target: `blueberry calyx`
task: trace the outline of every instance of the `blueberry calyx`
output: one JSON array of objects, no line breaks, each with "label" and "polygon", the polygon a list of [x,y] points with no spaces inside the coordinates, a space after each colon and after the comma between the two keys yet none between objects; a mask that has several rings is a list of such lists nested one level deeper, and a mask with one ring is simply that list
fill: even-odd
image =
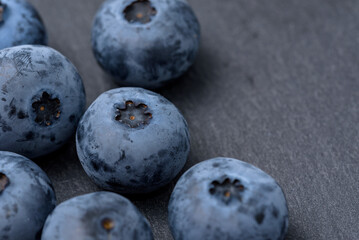
[{"label": "blueberry calyx", "polygon": [[10,182],[9,178],[4,174],[0,172],[0,194],[2,193],[9,184]]},{"label": "blueberry calyx", "polygon": [[153,117],[151,113],[147,111],[148,107],[148,106],[142,103],[141,103],[137,105],[132,101],[126,101],[124,107],[116,107],[116,111],[115,120],[117,121],[125,124],[132,128],[134,128],[138,127],[142,125],[148,124],[149,120]]},{"label": "blueberry calyx", "polygon": [[219,200],[226,204],[228,204],[233,200],[243,201],[242,200],[242,193],[245,189],[245,188],[238,179],[231,179],[228,177],[223,177],[219,180],[215,180],[211,182],[209,189],[209,193],[214,196]]},{"label": "blueberry calyx", "polygon": [[113,220],[109,218],[104,218],[101,222],[102,227],[108,232],[109,232],[114,228],[115,224]]},{"label": "blueberry calyx", "polygon": [[123,13],[126,20],[131,23],[139,23],[144,24],[150,22],[155,15],[157,14],[157,10],[152,6],[149,0],[138,0],[133,2],[124,9]]},{"label": "blueberry calyx", "polygon": [[2,23],[4,21],[3,16],[6,6],[4,3],[3,4],[1,0],[0,1],[0,23]]},{"label": "blueberry calyx", "polygon": [[61,113],[60,108],[61,104],[59,99],[57,98],[52,98],[51,95],[46,92],[43,92],[40,98],[32,103],[32,108],[36,115],[35,122],[43,126],[49,126],[60,117]]}]

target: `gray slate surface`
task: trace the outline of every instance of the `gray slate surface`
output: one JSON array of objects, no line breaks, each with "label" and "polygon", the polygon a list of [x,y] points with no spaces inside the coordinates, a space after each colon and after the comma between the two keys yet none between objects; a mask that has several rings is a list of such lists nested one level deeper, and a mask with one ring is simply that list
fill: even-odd
[{"label": "gray slate surface", "polygon": [[[159,91],[180,109],[188,121],[191,133],[191,153],[185,169],[203,160],[218,156],[234,157],[256,165],[276,178],[286,193],[290,214],[290,227],[287,239],[359,239],[358,223],[359,219],[359,123],[359,80],[359,0],[270,0],[190,0],[202,26],[202,38],[200,52],[196,62],[189,72],[172,85]],[[90,46],[90,31],[93,17],[101,0],[65,0],[59,1],[31,0],[41,14],[49,33],[50,45],[71,59],[80,71],[85,84],[88,106],[101,93],[116,86],[112,81],[96,64]],[[86,176],[77,159],[73,140],[59,151],[37,161],[53,181],[59,202],[78,195],[99,190]],[[156,239],[172,239],[167,224],[167,203],[174,183],[161,191],[142,198],[131,198],[151,222]]]}]

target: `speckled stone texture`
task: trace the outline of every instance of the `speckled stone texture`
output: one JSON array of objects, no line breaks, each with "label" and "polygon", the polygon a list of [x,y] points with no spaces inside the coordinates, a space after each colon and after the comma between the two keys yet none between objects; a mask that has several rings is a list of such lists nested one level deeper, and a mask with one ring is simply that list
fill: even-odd
[{"label": "speckled stone texture", "polygon": [[288,211],[285,197],[280,187],[273,178],[261,170],[250,164],[236,159],[219,157],[202,162],[189,169],[178,181],[172,193],[169,205],[169,222],[173,235],[176,240],[187,240],[198,239],[215,240],[219,239],[228,240],[283,240],[285,236],[288,226]]},{"label": "speckled stone texture", "polygon": [[94,182],[103,188],[123,193],[140,194],[151,192],[168,184],[181,170],[186,162],[190,148],[190,142],[187,122],[175,106],[161,95],[145,89],[124,87],[108,91],[99,96],[91,105],[80,120],[76,134],[76,143],[78,156],[86,172]]},{"label": "speckled stone texture", "polygon": [[47,45],[47,35],[45,27],[40,16],[34,7],[30,3],[25,0],[1,0],[0,2],[2,10],[0,22],[0,49],[19,45],[28,44],[34,44]]},{"label": "speckled stone texture", "polygon": [[85,94],[82,80],[76,69],[69,60],[57,51],[48,47],[31,45],[24,45],[0,50],[0,150],[12,151],[26,156],[32,158],[41,156],[49,153],[61,147],[71,136],[75,131],[78,122],[84,111],[85,105]]},{"label": "speckled stone texture", "polygon": [[[359,30],[359,2],[355,0],[269,0],[188,0],[201,24],[201,42],[198,56],[192,68],[178,81],[159,92],[179,108],[188,122],[191,134],[191,149],[185,170],[197,163],[213,157],[222,156],[237,158],[255,165],[276,179],[286,194],[290,216],[287,240],[338,240],[359,239],[359,193],[358,189],[359,175],[359,104],[359,53],[358,48]],[[104,91],[117,87],[98,66],[91,50],[90,36],[93,18],[103,0],[65,0],[59,1],[31,0],[43,17],[48,29],[50,45],[69,57],[79,70],[84,79],[88,106]],[[88,179],[77,158],[74,140],[59,151],[42,159],[39,163],[52,179],[60,202],[77,195],[100,189]],[[164,240],[172,239],[167,222],[167,204],[175,181],[171,186],[149,196],[131,199],[148,218],[153,228],[155,239]]]},{"label": "speckled stone texture", "polygon": [[57,206],[56,208],[47,219],[44,227],[41,240],[68,240],[70,239],[85,240],[153,240],[153,235],[148,221],[129,200],[117,194],[109,192],[97,192],[76,197],[66,201]]},{"label": "speckled stone texture", "polygon": [[[0,227],[0,240],[39,240],[41,235],[42,228],[48,215],[55,208],[56,200],[54,190],[50,181],[46,174],[34,163],[30,160],[22,156],[13,153],[0,151]],[[5,175],[7,179],[7,185],[3,184],[5,179]]]}]

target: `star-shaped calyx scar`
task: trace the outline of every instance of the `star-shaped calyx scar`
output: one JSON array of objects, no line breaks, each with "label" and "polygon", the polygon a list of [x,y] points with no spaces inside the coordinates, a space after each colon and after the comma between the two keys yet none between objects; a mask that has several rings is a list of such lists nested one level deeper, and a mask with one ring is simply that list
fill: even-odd
[{"label": "star-shaped calyx scar", "polygon": [[57,98],[53,98],[49,93],[45,92],[44,91],[39,99],[35,100],[32,104],[33,111],[34,111],[36,115],[35,122],[43,126],[49,126],[59,119],[61,112],[60,110],[61,104],[60,100]]},{"label": "star-shaped calyx scar", "polygon": [[123,107],[116,107],[115,118],[115,120],[119,122],[127,125],[132,128],[136,128],[142,125],[147,125],[152,117],[152,113],[150,113],[147,105],[142,103],[138,104],[135,104],[132,100],[131,102],[130,100],[125,102],[125,106]]},{"label": "star-shaped calyx scar", "polygon": [[230,202],[235,200],[242,201],[242,196],[243,192],[245,189],[244,185],[242,185],[240,180],[238,179],[232,179],[228,177],[224,177],[221,179],[217,179],[219,180],[212,181],[209,187],[209,193],[218,199],[226,204],[229,204]]}]

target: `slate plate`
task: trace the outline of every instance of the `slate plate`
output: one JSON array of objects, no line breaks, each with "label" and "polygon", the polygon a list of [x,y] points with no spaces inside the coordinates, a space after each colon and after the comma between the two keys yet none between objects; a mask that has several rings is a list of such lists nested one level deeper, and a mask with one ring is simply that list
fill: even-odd
[{"label": "slate plate", "polygon": [[[319,0],[315,1],[279,0],[264,1],[256,0],[189,0],[202,25],[202,38],[200,52],[195,65],[175,83],[159,92],[177,105],[188,121],[191,133],[191,153],[185,169],[203,160],[218,156],[234,157],[256,165],[277,179],[286,193],[290,214],[290,225],[287,239],[359,239],[359,165],[359,79],[359,1]],[[71,59],[79,70],[84,80],[88,105],[101,93],[116,86],[106,74],[98,67],[92,54],[90,43],[90,31],[93,17],[102,0],[64,0],[60,1],[32,0],[42,16],[49,33],[49,44]],[[86,176],[77,159],[73,140],[60,150],[37,161],[53,181],[59,202],[78,195],[99,190]],[[147,217],[151,223],[156,239],[172,239],[167,224],[167,204],[174,182],[163,190],[145,197],[131,199]]]}]

